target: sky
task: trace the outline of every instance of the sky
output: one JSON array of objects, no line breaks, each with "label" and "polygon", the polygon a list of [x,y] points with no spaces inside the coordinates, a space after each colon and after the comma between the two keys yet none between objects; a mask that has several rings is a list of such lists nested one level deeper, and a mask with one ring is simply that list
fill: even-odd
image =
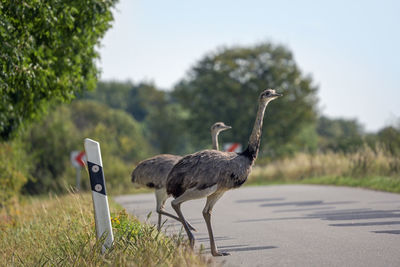
[{"label": "sky", "polygon": [[237,45],[250,46],[267,41],[287,46],[293,53],[296,61],[303,73],[311,76],[318,87],[319,112],[332,118],[357,119],[369,133],[395,123],[400,117],[400,1],[379,0],[371,1],[366,0],[302,1],[212,0],[193,1],[185,0],[154,1],[120,0],[116,7],[113,26],[106,34],[99,49],[100,55],[101,80],[140,81],[152,81],[160,88],[169,90],[206,54],[220,47]]}]

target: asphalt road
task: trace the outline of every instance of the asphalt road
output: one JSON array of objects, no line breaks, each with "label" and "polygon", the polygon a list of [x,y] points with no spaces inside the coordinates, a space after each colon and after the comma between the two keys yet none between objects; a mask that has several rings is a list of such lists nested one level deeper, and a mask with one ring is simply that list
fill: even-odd
[{"label": "asphalt road", "polygon": [[[230,252],[231,256],[215,257],[216,262],[223,262],[227,266],[400,266],[400,195],[354,188],[326,186],[296,185],[245,187],[227,192],[214,207],[212,221],[217,245],[220,250]],[[113,198],[131,213],[145,221],[149,212],[154,211],[149,222],[155,224],[157,220],[154,193],[128,196],[121,196]],[[205,223],[202,216],[205,199],[186,202],[182,206],[183,213],[198,231],[195,235],[197,250],[202,243],[205,248],[204,253],[209,254],[209,241]],[[164,228],[169,233],[175,233],[181,230],[181,225],[169,218]],[[168,200],[167,209],[173,212]]]}]

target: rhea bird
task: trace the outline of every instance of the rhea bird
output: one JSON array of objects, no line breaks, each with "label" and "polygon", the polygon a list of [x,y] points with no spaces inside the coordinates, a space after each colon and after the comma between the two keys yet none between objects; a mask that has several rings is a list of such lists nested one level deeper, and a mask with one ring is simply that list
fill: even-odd
[{"label": "rhea bird", "polygon": [[[168,154],[161,154],[145,160],[141,161],[133,171],[131,175],[131,181],[136,184],[143,185],[155,189],[156,203],[156,210],[158,214],[158,230],[161,230],[161,216],[164,215],[180,221],[180,218],[165,211],[164,207],[168,196],[166,190],[166,181],[168,174],[176,163],[182,158],[181,156]],[[216,122],[211,127],[211,132],[213,149],[218,150],[218,136],[221,131],[231,129],[231,126],[227,126],[222,122]],[[187,223],[189,228],[195,231],[194,227]]]},{"label": "rhea bird", "polygon": [[229,255],[229,253],[223,252],[219,252],[215,243],[211,222],[211,213],[214,206],[226,191],[232,189],[240,187],[246,180],[257,157],[259,149],[262,131],[263,119],[268,103],[282,95],[271,89],[267,89],[262,92],[259,97],[259,104],[255,122],[248,143],[247,149],[240,153],[230,152],[223,152],[215,150],[204,150],[185,156],[178,161],[172,169],[167,178],[167,193],[173,196],[174,200],[171,203],[185,229],[189,239],[191,247],[193,248],[195,240],[189,226],[185,220],[181,210],[181,204],[186,201],[201,198],[207,198],[203,213],[209,235],[211,252],[213,256],[220,256]]}]

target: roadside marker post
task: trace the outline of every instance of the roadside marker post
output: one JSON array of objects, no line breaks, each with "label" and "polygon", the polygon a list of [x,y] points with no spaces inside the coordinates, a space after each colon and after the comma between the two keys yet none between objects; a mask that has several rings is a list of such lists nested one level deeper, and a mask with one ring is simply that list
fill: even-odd
[{"label": "roadside marker post", "polygon": [[106,235],[104,243],[102,245],[102,253],[104,253],[107,248],[111,248],[113,241],[113,235],[111,223],[110,216],[108,201],[106,191],[101,154],[100,149],[100,144],[97,142],[86,137],[84,144],[87,157],[87,162],[90,180],[94,210],[97,239],[99,240],[103,235]]}]

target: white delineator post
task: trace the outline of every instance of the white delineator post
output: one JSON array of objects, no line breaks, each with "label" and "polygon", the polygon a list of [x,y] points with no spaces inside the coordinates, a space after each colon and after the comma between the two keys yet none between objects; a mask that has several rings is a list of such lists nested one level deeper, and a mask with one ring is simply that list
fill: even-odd
[{"label": "white delineator post", "polygon": [[101,156],[100,148],[100,144],[97,142],[86,137],[84,145],[87,157],[87,161],[93,200],[95,219],[96,230],[97,238],[100,239],[104,235],[106,235],[105,242],[101,245],[103,254],[106,248],[111,248],[113,241],[113,235],[111,223],[110,216],[108,201],[106,192],[105,181]]}]

